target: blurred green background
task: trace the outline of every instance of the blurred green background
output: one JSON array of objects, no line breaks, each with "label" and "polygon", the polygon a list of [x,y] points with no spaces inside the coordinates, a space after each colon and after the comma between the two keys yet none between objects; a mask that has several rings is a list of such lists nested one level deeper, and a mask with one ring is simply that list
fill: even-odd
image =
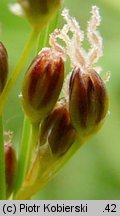
[{"label": "blurred green background", "polygon": [[[102,128],[91,140],[82,147],[52,181],[33,198],[38,199],[120,199],[120,1],[118,0],[74,0],[75,1],[65,0],[64,6],[70,9],[70,14],[76,17],[80,22],[82,29],[86,30],[86,23],[90,16],[91,5],[95,5],[99,6],[102,18],[102,22],[100,27],[100,31],[103,37],[104,47],[104,55],[99,62],[99,64],[103,69],[102,76],[108,71],[111,71],[111,78],[107,86],[109,92],[110,102],[110,114]],[[9,54],[9,60],[10,72],[13,69],[22,51],[31,28],[27,22],[27,21],[15,16],[8,11],[8,4],[16,1],[9,0],[0,0],[0,21],[2,28],[0,35],[0,39],[5,45]],[[21,135],[23,115],[18,96],[20,92],[20,88],[26,66],[15,87],[7,103],[4,114],[4,118],[5,130],[10,130],[14,131],[14,135],[13,142],[17,149],[18,145],[18,141]],[[28,60],[28,65],[30,62],[31,56]]]}]

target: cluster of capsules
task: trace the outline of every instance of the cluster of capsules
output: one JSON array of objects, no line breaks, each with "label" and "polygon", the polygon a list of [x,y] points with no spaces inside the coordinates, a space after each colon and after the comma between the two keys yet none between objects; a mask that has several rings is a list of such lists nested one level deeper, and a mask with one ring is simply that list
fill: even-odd
[{"label": "cluster of capsules", "polygon": [[[65,155],[74,144],[76,140],[80,140],[80,143],[89,138],[90,136],[95,134],[102,125],[108,112],[108,96],[104,79],[103,81],[99,74],[99,68],[94,66],[103,53],[102,50],[102,39],[96,28],[100,25],[101,18],[100,20],[99,9],[95,6],[93,6],[91,11],[92,15],[88,23],[87,34],[88,42],[89,40],[91,46],[87,53],[83,48],[82,43],[84,39],[84,34],[75,18],[71,17],[67,9],[63,10],[62,15],[66,22],[62,29],[57,29],[51,34],[49,39],[50,47],[44,48],[37,55],[30,65],[25,75],[20,96],[24,112],[30,120],[32,124],[38,125],[39,129],[39,133],[38,140],[35,147],[40,150],[45,146],[49,147],[50,154],[57,160]],[[7,68],[7,55],[4,47],[1,43],[0,48],[0,91],[2,91],[6,82]],[[65,73],[65,61],[69,58],[71,65],[71,73]],[[64,41],[64,46],[59,44],[57,39]],[[48,152],[47,150],[47,160],[49,164]],[[4,58],[6,58],[1,60],[1,55]],[[44,161],[42,154],[41,158]],[[13,160],[16,160],[13,155]]]}]

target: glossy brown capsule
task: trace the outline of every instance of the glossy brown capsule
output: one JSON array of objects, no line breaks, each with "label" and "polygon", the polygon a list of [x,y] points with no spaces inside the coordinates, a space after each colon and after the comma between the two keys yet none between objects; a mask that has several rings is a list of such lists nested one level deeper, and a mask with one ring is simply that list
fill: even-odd
[{"label": "glossy brown capsule", "polygon": [[76,133],[71,124],[70,119],[69,112],[67,106],[64,104],[61,105],[60,102],[59,104],[49,115],[43,122],[41,126],[40,141],[40,145],[49,144],[50,147],[52,152],[55,156],[60,156],[64,154],[70,147],[75,141],[76,137]]},{"label": "glossy brown capsule", "polygon": [[18,164],[16,156],[16,153],[11,143],[7,143],[4,145],[5,159],[5,167],[6,183],[6,187],[7,197],[9,197],[14,187],[14,185],[16,178]]},{"label": "glossy brown capsule", "polygon": [[62,58],[60,57],[58,53],[53,50],[49,48],[41,51],[38,55],[33,61],[29,68],[28,69],[23,83],[22,92],[22,100],[24,109],[26,113],[31,120],[32,121],[38,121],[38,122],[47,115],[48,115],[55,105],[60,93],[63,84],[64,76],[64,62]]},{"label": "glossy brown capsule", "polygon": [[79,68],[75,68],[73,72],[71,77],[69,89],[70,95],[69,105],[70,111],[71,120],[72,124],[79,134],[88,135],[92,134],[93,133],[98,129],[106,115],[108,111],[108,96],[106,88],[104,83],[97,72],[93,69],[92,69],[85,73],[82,73]]},{"label": "glossy brown capsule", "polygon": [[0,44],[0,94],[2,92],[6,83],[8,74],[8,56],[7,51],[5,47],[1,41]]}]

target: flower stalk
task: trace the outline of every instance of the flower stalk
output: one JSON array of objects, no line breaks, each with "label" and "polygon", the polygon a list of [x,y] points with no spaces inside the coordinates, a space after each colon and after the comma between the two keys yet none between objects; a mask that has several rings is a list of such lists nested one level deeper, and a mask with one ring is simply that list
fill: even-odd
[{"label": "flower stalk", "polygon": [[28,149],[29,138],[30,136],[31,130],[31,126],[29,121],[27,117],[25,116],[23,124],[22,134],[20,146],[18,158],[18,170],[17,177],[15,185],[14,193],[14,195],[22,183],[24,179],[26,171],[25,160],[26,162],[26,156]]},{"label": "flower stalk", "polygon": [[26,45],[20,58],[19,59],[19,60],[10,78],[6,84],[6,85],[1,95],[0,96],[1,105],[0,108],[0,114],[2,113],[7,100],[16,82],[19,75],[20,74],[27,59],[30,54],[30,52],[36,40],[39,33],[39,31],[35,29],[31,32],[31,33]]}]

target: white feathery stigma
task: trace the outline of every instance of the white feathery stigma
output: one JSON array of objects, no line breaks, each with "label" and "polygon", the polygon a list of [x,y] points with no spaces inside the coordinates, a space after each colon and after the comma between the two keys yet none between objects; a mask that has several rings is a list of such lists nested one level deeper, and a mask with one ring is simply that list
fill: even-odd
[{"label": "white feathery stigma", "polygon": [[[89,51],[87,53],[84,48],[83,50],[82,43],[84,40],[84,34],[75,18],[70,16],[68,10],[66,9],[63,10],[62,15],[64,19],[66,22],[62,29],[57,29],[52,33],[50,37],[50,41],[49,41],[51,46],[62,54],[63,54],[64,58],[67,54],[69,57],[71,62],[71,66],[72,68],[76,67],[80,67],[82,73],[83,72],[84,72],[89,68],[93,67],[93,63],[94,65],[102,55],[103,54],[102,47],[102,39],[100,35],[97,30],[97,28],[100,24],[101,19],[99,14],[99,10],[96,6],[92,6],[91,14],[92,14],[90,21],[88,23],[87,33],[87,37],[91,47]],[[65,43],[65,47],[64,48],[58,43],[57,38],[61,39]],[[73,33],[71,37],[69,33]]]}]

